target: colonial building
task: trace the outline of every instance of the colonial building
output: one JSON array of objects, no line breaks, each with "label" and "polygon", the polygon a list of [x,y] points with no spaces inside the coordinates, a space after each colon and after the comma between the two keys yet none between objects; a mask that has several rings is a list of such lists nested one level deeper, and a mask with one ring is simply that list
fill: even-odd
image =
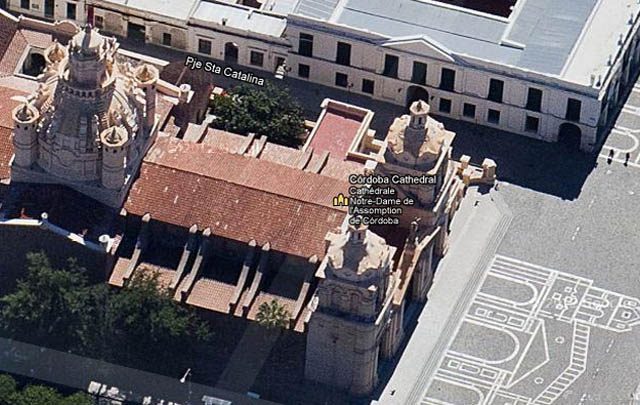
[{"label": "colonial building", "polygon": [[[449,224],[470,184],[493,184],[496,164],[487,159],[481,168],[469,166],[469,156],[458,162],[451,160],[451,145],[455,135],[430,116],[430,106],[422,99],[413,103],[408,114],[397,118],[382,138],[369,127],[374,111],[328,99],[301,149],[271,144],[263,134],[243,136],[213,129],[198,121],[202,111],[184,111],[195,100],[209,100],[210,87],[200,86],[205,96],[193,95],[188,85],[164,82],[162,63],[156,66],[118,54],[118,42],[89,27],[80,29],[67,23],[68,45],[50,39],[44,50],[45,69],[34,79],[18,72],[17,64],[0,82],[34,90],[32,94],[2,103],[3,121],[13,124],[12,134],[0,130],[0,176],[10,173],[0,186],[0,236],[16,252],[34,247],[32,240],[46,240],[44,248],[75,255],[87,249],[87,262],[102,267],[96,274],[115,287],[124,287],[137,273],[157,272],[162,288],[168,289],[176,301],[233,322],[254,322],[261,304],[277,299],[289,315],[288,329],[306,341],[305,378],[365,396],[376,387],[382,359],[392,359],[403,342],[412,310],[426,301],[438,261],[447,251]],[[429,178],[428,184],[400,183],[393,185],[399,199],[410,201],[398,214],[396,225],[364,224],[364,217],[349,215],[350,206],[333,203],[336,196],[353,193],[350,176]],[[11,60],[13,52],[29,55],[29,50],[14,44],[15,38],[37,36],[36,32],[20,31],[21,24],[55,31],[59,26],[0,14],[14,29],[0,62],[3,70]]]},{"label": "colonial building", "polygon": [[8,6],[12,11],[48,18],[68,18],[84,23],[88,21],[109,32],[141,41],[271,72],[280,67],[294,77],[407,106],[419,99],[426,100],[437,114],[552,142],[561,141],[586,151],[592,151],[601,140],[640,62],[638,3],[633,0],[570,0],[553,2],[545,0],[507,0],[500,2],[483,2],[460,0],[347,0],[281,0],[216,2],[207,0],[191,0],[178,2],[87,0],[8,0]]}]

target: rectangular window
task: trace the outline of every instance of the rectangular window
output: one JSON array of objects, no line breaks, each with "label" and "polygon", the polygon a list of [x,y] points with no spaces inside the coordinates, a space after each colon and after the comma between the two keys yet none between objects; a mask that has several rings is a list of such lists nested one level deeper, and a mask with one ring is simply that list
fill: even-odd
[{"label": "rectangular window", "polygon": [[417,84],[426,85],[427,69],[427,65],[424,63],[413,61],[413,69],[411,81]]},{"label": "rectangular window", "polygon": [[385,57],[384,70],[382,74],[387,77],[397,78],[398,74],[399,58],[394,55],[390,55],[386,54]]},{"label": "rectangular window", "polygon": [[463,108],[463,116],[469,118],[475,118],[476,108],[476,106],[472,104],[466,103],[464,103]]},{"label": "rectangular window", "polygon": [[310,66],[305,64],[299,64],[298,67],[298,76],[302,78],[309,78],[310,74]]},{"label": "rectangular window", "polygon": [[487,120],[489,123],[498,124],[500,123],[500,111],[492,109],[489,109],[488,111]]},{"label": "rectangular window", "polygon": [[538,132],[539,124],[539,118],[530,116],[526,116],[525,127],[525,131],[529,132],[536,133]]},{"label": "rectangular window", "polygon": [[488,100],[493,101],[498,103],[502,103],[503,97],[504,82],[502,80],[494,79],[490,79],[489,88],[489,92],[487,98]]},{"label": "rectangular window", "polygon": [[580,121],[581,111],[581,101],[575,99],[569,98],[567,103],[566,118],[567,120],[574,121]]},{"label": "rectangular window", "polygon": [[451,100],[442,98],[440,101],[439,108],[440,112],[446,113],[450,113],[451,111],[451,107],[452,103]]},{"label": "rectangular window", "polygon": [[541,109],[542,95],[542,91],[538,89],[534,88],[529,88],[528,91],[527,101],[526,105],[526,109],[539,112]]},{"label": "rectangular window", "polygon": [[172,38],[171,34],[167,33],[163,33],[163,35],[162,44],[166,46],[171,46]]},{"label": "rectangular window", "polygon": [[97,14],[94,18],[94,26],[95,24],[96,28],[101,29],[104,27],[104,20],[102,16],[97,16]]},{"label": "rectangular window", "polygon": [[313,36],[305,33],[300,33],[298,53],[303,56],[313,57]]},{"label": "rectangular window", "polygon": [[252,51],[250,53],[250,64],[254,66],[259,66],[259,67],[263,66],[264,60],[264,55],[262,52]]},{"label": "rectangular window", "polygon": [[67,18],[75,20],[76,18],[76,4],[74,3],[67,3]]},{"label": "rectangular window", "polygon": [[340,73],[336,73],[335,80],[335,85],[341,87],[347,87],[348,85],[348,77],[346,74]]},{"label": "rectangular window", "polygon": [[440,89],[450,91],[454,91],[455,77],[455,71],[451,69],[446,68],[442,68],[441,74]]},{"label": "rectangular window", "polygon": [[199,39],[198,44],[198,52],[202,54],[205,54],[210,55],[212,51],[212,44],[211,40]]},{"label": "rectangular window", "polygon": [[30,9],[30,0],[21,0],[20,4],[22,9]]},{"label": "rectangular window", "polygon": [[337,44],[337,48],[336,63],[346,66],[350,66],[351,50],[351,45],[347,43],[339,42]]},{"label": "rectangular window", "polygon": [[375,83],[373,80],[365,79],[363,79],[362,82],[362,92],[369,94],[373,94],[374,93],[374,89]]}]

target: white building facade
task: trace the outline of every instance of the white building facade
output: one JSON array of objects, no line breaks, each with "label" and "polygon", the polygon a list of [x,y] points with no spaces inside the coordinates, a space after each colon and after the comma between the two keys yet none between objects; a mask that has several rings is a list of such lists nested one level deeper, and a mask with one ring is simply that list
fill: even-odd
[{"label": "white building facade", "polygon": [[91,22],[103,31],[243,66],[274,72],[286,62],[289,76],[402,105],[421,99],[429,100],[433,113],[550,142],[562,141],[586,151],[595,150],[639,63],[638,33],[640,4],[633,0],[604,0],[549,2],[545,0],[517,0],[507,15],[495,15],[449,4],[449,0],[398,0],[390,3],[379,0],[266,0],[262,2],[241,1],[224,3],[202,0],[167,2],[144,0],[131,1],[124,5],[117,1],[9,0],[9,7],[14,11],[50,18],[53,3],[53,19],[70,18],[82,23]]}]

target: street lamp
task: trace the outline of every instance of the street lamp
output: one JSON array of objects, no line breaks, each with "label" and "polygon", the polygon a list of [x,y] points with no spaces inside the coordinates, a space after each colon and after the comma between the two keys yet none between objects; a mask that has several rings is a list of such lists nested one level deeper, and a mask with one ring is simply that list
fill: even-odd
[{"label": "street lamp", "polygon": [[191,368],[188,368],[180,380],[180,383],[183,384],[188,381],[188,385],[189,395],[187,405],[191,405],[192,392],[191,379],[192,372]]}]

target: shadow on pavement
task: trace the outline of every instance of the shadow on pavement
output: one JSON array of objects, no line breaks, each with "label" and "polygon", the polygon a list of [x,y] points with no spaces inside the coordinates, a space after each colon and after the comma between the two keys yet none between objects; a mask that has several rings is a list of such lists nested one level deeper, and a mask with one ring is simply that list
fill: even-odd
[{"label": "shadow on pavement", "polygon": [[513,184],[536,191],[556,196],[570,201],[578,197],[587,178],[597,163],[597,155],[569,149],[561,144],[549,143],[494,129],[438,117],[447,128],[457,133],[453,146],[453,158],[458,159],[463,155],[471,156],[473,165],[481,165],[484,158],[493,159],[497,164],[498,179]]}]

